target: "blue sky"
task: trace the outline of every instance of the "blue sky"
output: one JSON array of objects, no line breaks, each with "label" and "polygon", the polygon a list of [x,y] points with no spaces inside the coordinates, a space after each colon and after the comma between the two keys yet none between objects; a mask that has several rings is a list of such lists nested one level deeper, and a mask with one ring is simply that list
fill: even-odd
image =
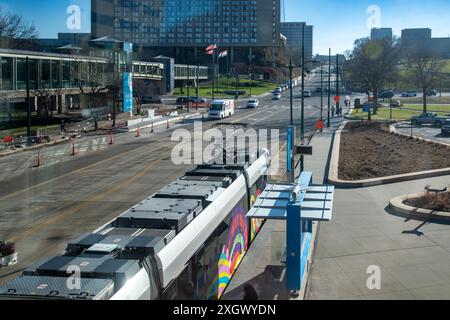
[{"label": "blue sky", "polygon": [[[327,54],[330,46],[335,53],[351,49],[354,39],[370,35],[370,31],[366,21],[372,17],[367,12],[367,8],[372,5],[378,6],[380,10],[380,21],[382,27],[393,27],[395,35],[400,35],[402,28],[427,27],[432,28],[434,37],[446,37],[450,35],[450,24],[448,19],[450,15],[450,0],[374,0],[370,1],[362,0],[285,0],[286,12],[286,21],[305,21],[309,24],[314,25],[314,53]],[[0,7],[9,11],[23,15],[26,20],[32,21],[37,27],[41,37],[56,37],[57,32],[71,32],[66,25],[68,15],[66,11],[69,5],[76,4],[82,9],[81,18],[81,29],[76,32],[90,32],[90,0],[0,0]]]}]

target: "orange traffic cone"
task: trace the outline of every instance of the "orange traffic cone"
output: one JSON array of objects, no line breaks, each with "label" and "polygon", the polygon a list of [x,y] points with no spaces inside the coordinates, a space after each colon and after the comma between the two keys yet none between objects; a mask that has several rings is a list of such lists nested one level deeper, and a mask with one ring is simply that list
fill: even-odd
[{"label": "orange traffic cone", "polygon": [[140,137],[141,135],[141,130],[139,126],[136,132],[136,137]]}]

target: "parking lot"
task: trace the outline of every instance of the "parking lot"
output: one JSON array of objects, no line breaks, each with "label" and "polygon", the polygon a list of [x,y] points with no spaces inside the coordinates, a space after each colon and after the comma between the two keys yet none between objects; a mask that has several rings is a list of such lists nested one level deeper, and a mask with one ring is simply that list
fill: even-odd
[{"label": "parking lot", "polygon": [[446,143],[450,145],[450,135],[445,135],[441,134],[441,129],[435,126],[429,125],[413,125],[412,128],[410,122],[403,122],[395,125],[397,132],[404,134],[411,135],[411,130],[413,136],[415,136],[427,139]]}]

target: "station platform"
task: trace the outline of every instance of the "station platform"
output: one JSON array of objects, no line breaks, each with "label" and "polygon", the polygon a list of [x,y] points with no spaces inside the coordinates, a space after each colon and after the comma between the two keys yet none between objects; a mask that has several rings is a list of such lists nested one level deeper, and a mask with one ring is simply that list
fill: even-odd
[{"label": "station platform", "polygon": [[[286,246],[286,221],[280,220],[267,220],[255,239],[223,295],[222,300],[242,300],[244,293],[244,286],[250,284],[255,288],[260,300],[302,300],[305,296],[305,288],[307,288],[307,283],[303,287],[298,297],[294,298],[290,296],[290,292],[286,287],[286,258],[285,254]],[[333,135],[333,127],[321,133],[316,134],[311,141],[314,150],[312,156],[305,156],[305,170],[314,172],[313,181],[316,184],[322,184],[324,181],[328,156]],[[316,236],[318,222],[313,222],[313,226],[311,236],[311,245],[308,251],[308,267],[314,252],[314,244]]]}]

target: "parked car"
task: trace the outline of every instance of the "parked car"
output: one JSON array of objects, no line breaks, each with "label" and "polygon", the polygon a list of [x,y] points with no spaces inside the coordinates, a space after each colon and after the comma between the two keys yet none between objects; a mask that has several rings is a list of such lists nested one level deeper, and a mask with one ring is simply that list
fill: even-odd
[{"label": "parked car", "polygon": [[427,96],[437,96],[438,92],[437,90],[433,89],[432,89],[427,92]]},{"label": "parked car", "polygon": [[416,97],[417,95],[418,94],[414,91],[409,91],[402,93],[402,95],[400,96],[405,97]]},{"label": "parked car", "polygon": [[316,89],[316,93],[321,93],[322,92],[322,88],[321,87],[317,87]]},{"label": "parked car", "polygon": [[423,124],[431,124],[435,125],[439,127],[442,127],[444,123],[448,120],[450,120],[448,117],[438,117],[436,113],[428,112],[422,114],[418,116],[413,116],[411,119],[411,123],[420,125]]},{"label": "parked car", "polygon": [[384,90],[380,92],[379,91],[378,97],[382,99],[389,99],[394,97],[395,95],[393,91],[389,90]]},{"label": "parked car", "polygon": [[277,93],[274,93],[272,97],[272,100],[281,100],[281,94]]},{"label": "parked car", "polygon": [[442,124],[441,133],[444,135],[450,135],[450,119],[448,119],[448,121],[447,119],[443,125]]},{"label": "parked car", "polygon": [[248,101],[247,104],[247,108],[258,108],[259,106],[259,101],[256,99],[252,99]]},{"label": "parked car", "polygon": [[311,97],[312,95],[311,91],[307,90],[303,91],[303,96],[306,97]]}]

